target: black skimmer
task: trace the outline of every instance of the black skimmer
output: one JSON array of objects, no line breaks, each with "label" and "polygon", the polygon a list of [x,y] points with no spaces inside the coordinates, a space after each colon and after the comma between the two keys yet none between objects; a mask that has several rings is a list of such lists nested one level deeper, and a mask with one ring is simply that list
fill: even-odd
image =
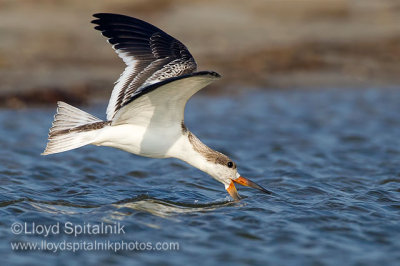
[{"label": "black skimmer", "polygon": [[79,109],[62,102],[58,102],[58,109],[49,132],[48,142],[45,150],[42,154],[47,155],[66,151],[90,144],[100,146],[107,146],[117,148],[137,155],[155,158],[167,158],[172,157],[180,159],[205,172],[223,184],[234,200],[240,200],[234,182],[260,190],[266,193],[271,193],[259,185],[243,177],[238,173],[236,164],[227,156],[210,148],[201,142],[184,124],[184,114],[185,106],[190,97],[207,85],[221,77],[218,73],[211,71],[204,71],[196,72],[197,66],[194,59],[186,47],[182,43],[158,28],[146,22],[135,18],[116,14],[100,13],[93,16],[97,18],[91,22],[96,24],[95,29],[100,31],[127,65],[114,87],[107,109],[107,121],[102,120]]}]

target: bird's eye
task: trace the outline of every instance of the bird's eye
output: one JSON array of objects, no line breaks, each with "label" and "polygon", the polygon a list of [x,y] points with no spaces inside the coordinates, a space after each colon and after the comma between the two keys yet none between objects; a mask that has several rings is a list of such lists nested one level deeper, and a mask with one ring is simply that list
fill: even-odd
[{"label": "bird's eye", "polygon": [[231,168],[233,167],[233,162],[229,161],[227,164],[228,167]]}]

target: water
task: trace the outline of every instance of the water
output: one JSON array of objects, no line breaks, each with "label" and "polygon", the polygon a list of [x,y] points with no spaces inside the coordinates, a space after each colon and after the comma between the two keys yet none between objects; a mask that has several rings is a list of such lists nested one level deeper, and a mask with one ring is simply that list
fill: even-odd
[{"label": "water", "polygon": [[[178,160],[141,158],[121,151],[102,147],[87,147],[57,155],[43,157],[39,155],[43,148],[55,109],[0,110],[0,149],[0,259],[2,265],[21,264],[59,265],[106,264],[134,265],[143,263],[169,265],[196,263],[219,265],[223,264],[256,265],[399,265],[400,255],[400,90],[337,91],[321,92],[254,92],[228,97],[216,97],[196,96],[188,106],[186,117],[187,127],[208,145],[229,155],[237,162],[240,173],[274,192],[273,197],[248,188],[238,187],[240,194],[246,198],[237,203],[231,202],[223,186],[210,177]],[[95,251],[81,250],[11,251],[11,243],[21,242],[26,243],[44,242],[66,243],[103,241],[149,243],[154,247],[157,242],[178,243],[179,247],[164,251],[152,250]],[[82,228],[87,224],[124,226],[124,232],[103,234],[81,234],[74,236],[64,231],[68,223]],[[30,231],[37,225],[58,225],[60,230],[47,236]],[[13,234],[10,228],[17,221],[28,228],[20,234]],[[102,117],[105,105],[85,109]]]}]

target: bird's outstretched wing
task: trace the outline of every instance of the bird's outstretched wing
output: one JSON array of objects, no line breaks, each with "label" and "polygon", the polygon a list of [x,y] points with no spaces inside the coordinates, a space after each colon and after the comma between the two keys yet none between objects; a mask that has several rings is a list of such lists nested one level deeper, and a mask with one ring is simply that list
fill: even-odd
[{"label": "bird's outstretched wing", "polygon": [[96,19],[91,22],[97,25],[95,29],[99,30],[106,37],[117,53],[123,60],[127,66],[116,83],[111,96],[107,109],[107,120],[113,120],[119,110],[137,96],[142,95],[142,91],[151,85],[168,79],[193,73],[197,67],[195,60],[185,46],[179,41],[151,24],[135,18],[117,14],[99,13],[93,15]]},{"label": "bird's outstretched wing", "polygon": [[219,73],[207,71],[201,71],[167,79],[150,85],[144,88],[139,92],[135,93],[132,97],[116,114],[112,122],[113,125],[124,124],[132,124],[141,126],[147,128],[156,128],[161,131],[173,127],[177,127],[181,128],[184,118],[184,112],[185,106],[190,97],[195,93],[220,77]]}]

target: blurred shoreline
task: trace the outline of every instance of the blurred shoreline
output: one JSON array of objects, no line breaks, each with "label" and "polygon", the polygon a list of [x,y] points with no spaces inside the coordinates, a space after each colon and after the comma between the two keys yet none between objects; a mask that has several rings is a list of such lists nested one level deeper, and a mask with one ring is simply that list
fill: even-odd
[{"label": "blurred shoreline", "polygon": [[134,16],[152,23],[183,42],[189,49],[197,61],[200,70],[213,70],[219,72],[224,78],[205,89],[205,93],[222,93],[251,88],[256,89],[274,89],[377,88],[400,87],[400,2],[393,0],[376,1],[372,0],[356,1],[332,0],[321,1],[311,0],[298,1],[226,0],[211,1],[157,0],[152,1],[138,0],[97,1],[0,0],[0,106],[16,108],[26,106],[47,104],[62,100],[75,104],[85,104],[94,98],[106,100],[111,93],[113,83],[124,69],[124,65],[101,35],[90,24],[92,14],[98,12],[113,12]]}]

